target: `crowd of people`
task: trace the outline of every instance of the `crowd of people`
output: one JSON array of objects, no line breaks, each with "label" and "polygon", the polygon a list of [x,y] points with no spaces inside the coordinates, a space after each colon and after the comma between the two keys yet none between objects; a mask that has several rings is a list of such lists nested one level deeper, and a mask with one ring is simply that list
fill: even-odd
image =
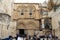
[{"label": "crowd of people", "polygon": [[[41,40],[42,39],[43,40],[48,40],[50,37],[50,40],[52,40],[53,35],[52,37],[52,35],[47,36],[43,35],[45,36],[41,36],[37,37],[37,35],[32,35],[34,36],[28,35],[23,36],[25,35],[18,35],[15,37],[9,36],[9,37],[4,39],[0,39],[1,40]],[[56,40],[58,39],[57,38],[58,37],[53,37],[55,38]],[[45,39],[45,38],[46,38],[47,39]]]},{"label": "crowd of people", "polygon": [[1,40],[38,40],[40,39],[35,36],[37,35],[32,36],[28,35],[29,36],[25,35],[26,36],[22,35],[18,35],[15,37],[9,36],[9,37],[4,39],[0,39]]}]

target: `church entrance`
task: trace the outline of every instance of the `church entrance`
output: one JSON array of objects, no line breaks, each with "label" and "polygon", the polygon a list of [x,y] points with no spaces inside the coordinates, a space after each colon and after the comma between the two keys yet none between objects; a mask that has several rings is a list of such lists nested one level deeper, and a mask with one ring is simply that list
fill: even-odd
[{"label": "church entrance", "polygon": [[19,29],[19,34],[24,35],[25,34],[24,29]]},{"label": "church entrance", "polygon": [[25,31],[25,29],[18,29],[17,32],[20,36],[25,37],[26,36]]}]

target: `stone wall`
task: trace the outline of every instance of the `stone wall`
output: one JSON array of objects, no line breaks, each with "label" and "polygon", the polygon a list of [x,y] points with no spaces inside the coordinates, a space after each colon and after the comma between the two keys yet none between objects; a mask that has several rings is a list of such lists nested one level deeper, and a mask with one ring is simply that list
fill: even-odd
[{"label": "stone wall", "polygon": [[19,29],[25,29],[25,34],[32,35],[34,35],[34,32],[38,30],[39,30],[39,21],[38,20],[30,19],[21,19],[17,21],[17,24],[16,28]]},{"label": "stone wall", "polygon": [[8,32],[10,33],[7,35],[11,35],[13,37],[17,36],[16,35],[16,21],[11,21],[10,24],[10,26],[8,30],[10,30]]},{"label": "stone wall", "polygon": [[59,24],[60,20],[60,11],[59,14],[55,15],[52,19],[52,29],[55,29],[55,35],[59,37],[60,39],[60,28]]},{"label": "stone wall", "polygon": [[[28,4],[20,3],[14,3],[14,8],[12,18],[15,19],[24,18],[22,19],[29,18],[40,19],[41,17],[40,10],[39,12],[40,9],[38,4],[31,3],[33,4],[27,3]],[[32,10],[32,15],[30,15],[30,10]],[[21,11],[23,10],[23,15],[21,15]]]},{"label": "stone wall", "polygon": [[56,11],[55,13],[53,9],[51,12],[50,11],[48,16],[52,18],[52,29],[55,30],[55,35],[59,37],[60,40],[60,28],[59,24],[60,20],[60,6]]},{"label": "stone wall", "polygon": [[0,38],[6,38],[10,36],[10,35],[14,37],[16,36],[16,22],[10,22],[9,26],[6,24],[4,24],[0,23]]},{"label": "stone wall", "polygon": [[7,0],[9,1],[5,0],[1,0],[0,5],[0,13],[5,13],[11,15],[12,15],[13,8],[14,4],[13,6],[14,1],[12,0]]},{"label": "stone wall", "polygon": [[8,32],[7,28],[9,27],[10,17],[9,15],[0,13],[0,29],[1,27],[0,33],[0,37],[3,38],[7,37],[8,36]]},{"label": "stone wall", "polygon": [[[0,38],[7,38],[9,35],[12,35],[10,34],[11,32],[10,29],[11,29],[16,26],[14,26],[15,25],[13,21],[12,23],[9,23],[9,20],[12,20],[6,17],[8,15],[10,16],[12,15],[13,7],[14,6],[13,3],[14,3],[14,0],[2,0],[0,1],[0,14],[4,14],[3,16],[0,15]],[[11,24],[14,24],[14,25],[11,26]],[[5,17],[4,15],[6,15]],[[9,27],[12,27],[12,28]],[[6,15],[6,14],[8,14]],[[6,23],[6,22],[8,22]],[[10,22],[11,22],[11,21]],[[8,24],[9,24],[9,25]],[[12,26],[13,26],[13,27]]]}]

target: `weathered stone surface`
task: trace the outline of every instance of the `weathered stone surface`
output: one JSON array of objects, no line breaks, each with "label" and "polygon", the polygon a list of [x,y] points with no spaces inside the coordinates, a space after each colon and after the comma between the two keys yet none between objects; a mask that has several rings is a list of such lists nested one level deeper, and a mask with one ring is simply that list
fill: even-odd
[{"label": "weathered stone surface", "polygon": [[[0,15],[0,38],[5,38],[8,37],[9,35],[12,35],[14,38],[18,32],[19,33],[19,30],[16,29],[24,29],[25,30],[25,34],[28,34],[28,35],[34,35],[34,32],[36,32],[36,34],[39,33],[39,35],[38,35],[39,36],[39,35],[42,35],[45,34],[44,31],[38,31],[40,28],[41,24],[39,23],[39,21],[42,18],[42,15],[40,14],[41,8],[39,7],[39,4],[34,4],[34,3],[33,4],[23,4],[23,3],[21,4],[20,3],[14,3],[13,0],[9,0],[7,1],[7,0],[4,0],[0,2],[0,13],[3,13],[4,14],[4,13],[10,15],[11,16],[11,20],[9,21],[9,18],[8,17],[6,17],[7,15],[6,16],[2,16]],[[58,36],[60,38],[60,30],[59,30],[60,29],[58,22],[60,22],[60,9],[58,8],[59,11],[55,12],[53,10],[51,12],[48,12],[48,16],[47,17],[49,16],[50,17],[52,18],[52,29],[55,29],[55,35]],[[33,12],[32,12],[33,13],[32,16],[29,15],[29,10],[32,9]],[[22,15],[20,14],[21,11],[19,10],[24,9],[24,15]],[[42,22],[42,24],[45,22]],[[8,24],[10,24],[8,25]],[[10,22],[10,23],[9,23]]]},{"label": "weathered stone surface", "polygon": [[52,29],[55,30],[55,35],[58,36],[59,40],[60,38],[60,31],[59,33],[60,29],[59,23],[60,21],[60,7],[58,7],[58,8],[55,13],[53,9],[51,12],[50,11],[48,16],[52,18]]}]

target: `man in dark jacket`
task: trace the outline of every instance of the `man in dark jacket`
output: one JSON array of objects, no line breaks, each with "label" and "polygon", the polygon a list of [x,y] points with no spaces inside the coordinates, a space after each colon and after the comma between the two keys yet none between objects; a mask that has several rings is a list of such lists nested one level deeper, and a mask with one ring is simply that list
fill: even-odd
[{"label": "man in dark jacket", "polygon": [[36,34],[35,36],[34,34],[33,40],[37,40]]}]

